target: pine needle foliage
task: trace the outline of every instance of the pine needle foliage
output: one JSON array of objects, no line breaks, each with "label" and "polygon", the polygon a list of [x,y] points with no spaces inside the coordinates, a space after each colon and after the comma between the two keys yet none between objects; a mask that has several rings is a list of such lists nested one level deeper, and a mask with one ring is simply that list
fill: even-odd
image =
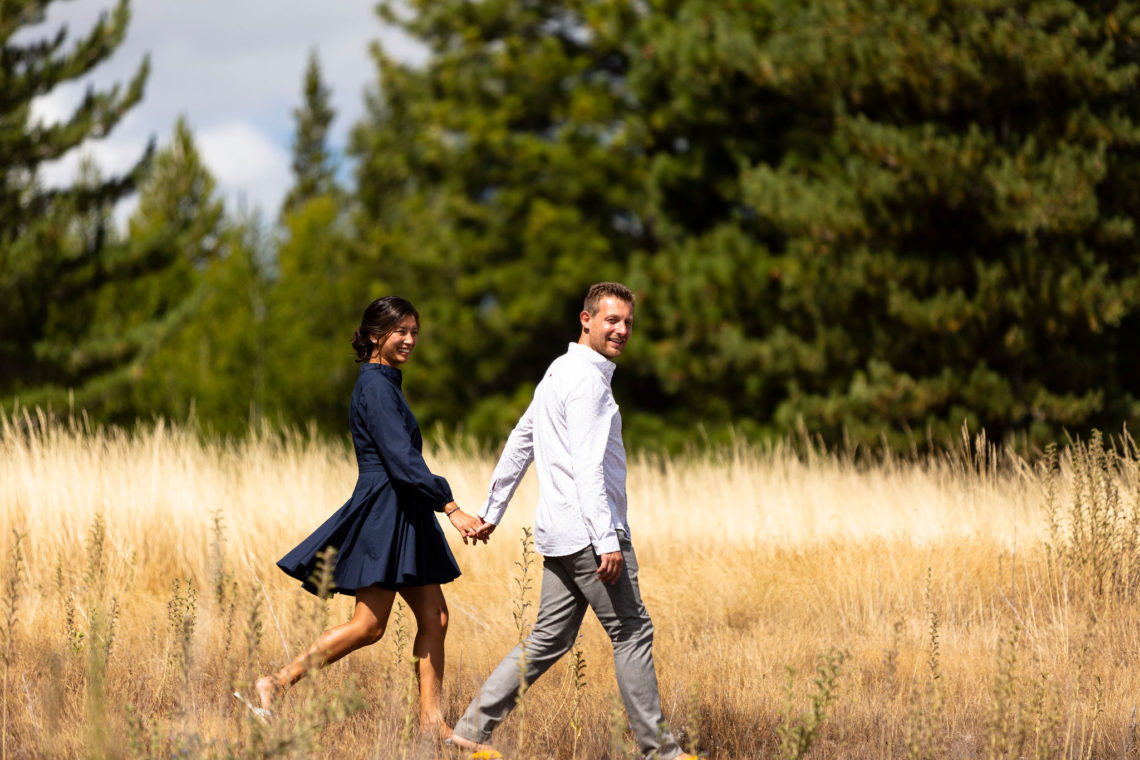
[{"label": "pine needle foliage", "polygon": [[41,166],[78,150],[85,141],[104,138],[141,99],[150,68],[145,57],[124,87],[118,83],[103,91],[90,87],[72,112],[57,122],[46,122],[33,114],[33,101],[86,76],[113,55],[124,39],[130,17],[129,0],[119,0],[110,12],[104,12],[90,29],[74,39],[65,25],[53,31],[42,27],[53,0],[4,0],[0,5],[0,305],[0,401],[19,395],[25,403],[65,400],[66,388],[96,387],[103,375],[129,361],[132,347],[93,340],[91,330],[98,292],[105,286],[133,278],[150,264],[127,257],[110,218],[110,208],[134,189],[147,170],[153,148],[148,148],[123,176],[104,179],[89,160],[70,184],[49,189],[42,181]]}]

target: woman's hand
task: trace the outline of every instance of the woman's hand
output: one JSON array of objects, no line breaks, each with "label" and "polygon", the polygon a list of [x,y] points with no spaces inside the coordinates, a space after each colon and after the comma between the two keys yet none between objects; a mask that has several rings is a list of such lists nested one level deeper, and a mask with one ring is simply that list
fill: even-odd
[{"label": "woman's hand", "polygon": [[496,525],[491,523],[486,522],[481,518],[479,518],[479,528],[475,537],[476,539],[481,540],[486,544],[492,532],[494,532]]},{"label": "woman's hand", "polygon": [[466,513],[453,502],[446,506],[444,510],[453,526],[459,531],[463,539],[464,544],[467,544],[469,538],[478,540],[482,521],[478,518]]}]

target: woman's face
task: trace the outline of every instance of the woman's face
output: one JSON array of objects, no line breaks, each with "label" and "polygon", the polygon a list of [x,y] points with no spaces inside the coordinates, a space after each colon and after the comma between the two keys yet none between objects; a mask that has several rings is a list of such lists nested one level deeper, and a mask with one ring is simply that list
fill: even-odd
[{"label": "woman's face", "polygon": [[417,342],[419,328],[416,318],[412,315],[408,315],[380,342],[378,336],[373,336],[375,347],[371,362],[384,364],[394,367],[398,367],[407,361]]}]

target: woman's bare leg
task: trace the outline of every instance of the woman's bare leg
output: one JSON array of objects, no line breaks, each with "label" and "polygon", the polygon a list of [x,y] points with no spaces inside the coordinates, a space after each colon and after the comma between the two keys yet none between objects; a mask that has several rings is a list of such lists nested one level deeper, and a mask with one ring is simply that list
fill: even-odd
[{"label": "woman's bare leg", "polygon": [[420,694],[420,730],[438,733],[441,738],[449,737],[452,730],[444,723],[441,707],[441,691],[445,665],[444,644],[448,622],[448,612],[445,599],[439,584],[401,589],[399,593],[408,604],[416,620],[417,630],[412,649],[413,655],[419,659],[416,670]]},{"label": "woman's bare leg", "polygon": [[283,691],[303,677],[313,665],[322,666],[336,661],[354,650],[376,642],[382,637],[397,592],[373,586],[357,590],[355,607],[352,619],[322,633],[310,648],[274,674],[258,679],[255,684],[255,690],[263,708],[270,709],[278,691]]}]

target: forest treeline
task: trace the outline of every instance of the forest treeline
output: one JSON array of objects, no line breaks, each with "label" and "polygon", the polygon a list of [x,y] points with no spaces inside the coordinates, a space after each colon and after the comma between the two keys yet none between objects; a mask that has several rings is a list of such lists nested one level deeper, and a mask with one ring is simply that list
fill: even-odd
[{"label": "forest treeline", "polygon": [[[730,431],[757,439],[803,428],[830,441],[945,440],[963,426],[1038,443],[1097,427],[1116,430],[1140,419],[1140,231],[1140,7],[1130,2],[1043,0],[414,0],[380,3],[378,14],[426,46],[428,61],[413,67],[373,45],[377,76],[341,167],[326,141],[334,115],[318,59],[311,57],[294,114],[293,186],[272,219],[227,210],[183,120],[124,176],[106,177],[88,160],[72,187],[45,188],[38,167],[109,131],[145,94],[146,60],[129,82],[87,95],[70,119],[48,126],[32,120],[32,99],[87,73],[117,49],[130,20],[127,0],[81,36],[27,40],[19,31],[40,21],[50,0],[0,1],[0,396],[5,406],[81,407],[95,420],[192,419],[218,433],[239,433],[258,419],[343,432],[347,396],[357,374],[348,340],[368,299],[391,292],[411,298],[423,315],[422,341],[404,387],[422,423],[500,441],[525,406],[544,367],[573,339],[582,294],[591,281],[622,279],[638,294],[636,331],[614,385],[632,444],[671,448]],[[112,223],[114,204],[134,192],[139,201],[124,230]]]}]

